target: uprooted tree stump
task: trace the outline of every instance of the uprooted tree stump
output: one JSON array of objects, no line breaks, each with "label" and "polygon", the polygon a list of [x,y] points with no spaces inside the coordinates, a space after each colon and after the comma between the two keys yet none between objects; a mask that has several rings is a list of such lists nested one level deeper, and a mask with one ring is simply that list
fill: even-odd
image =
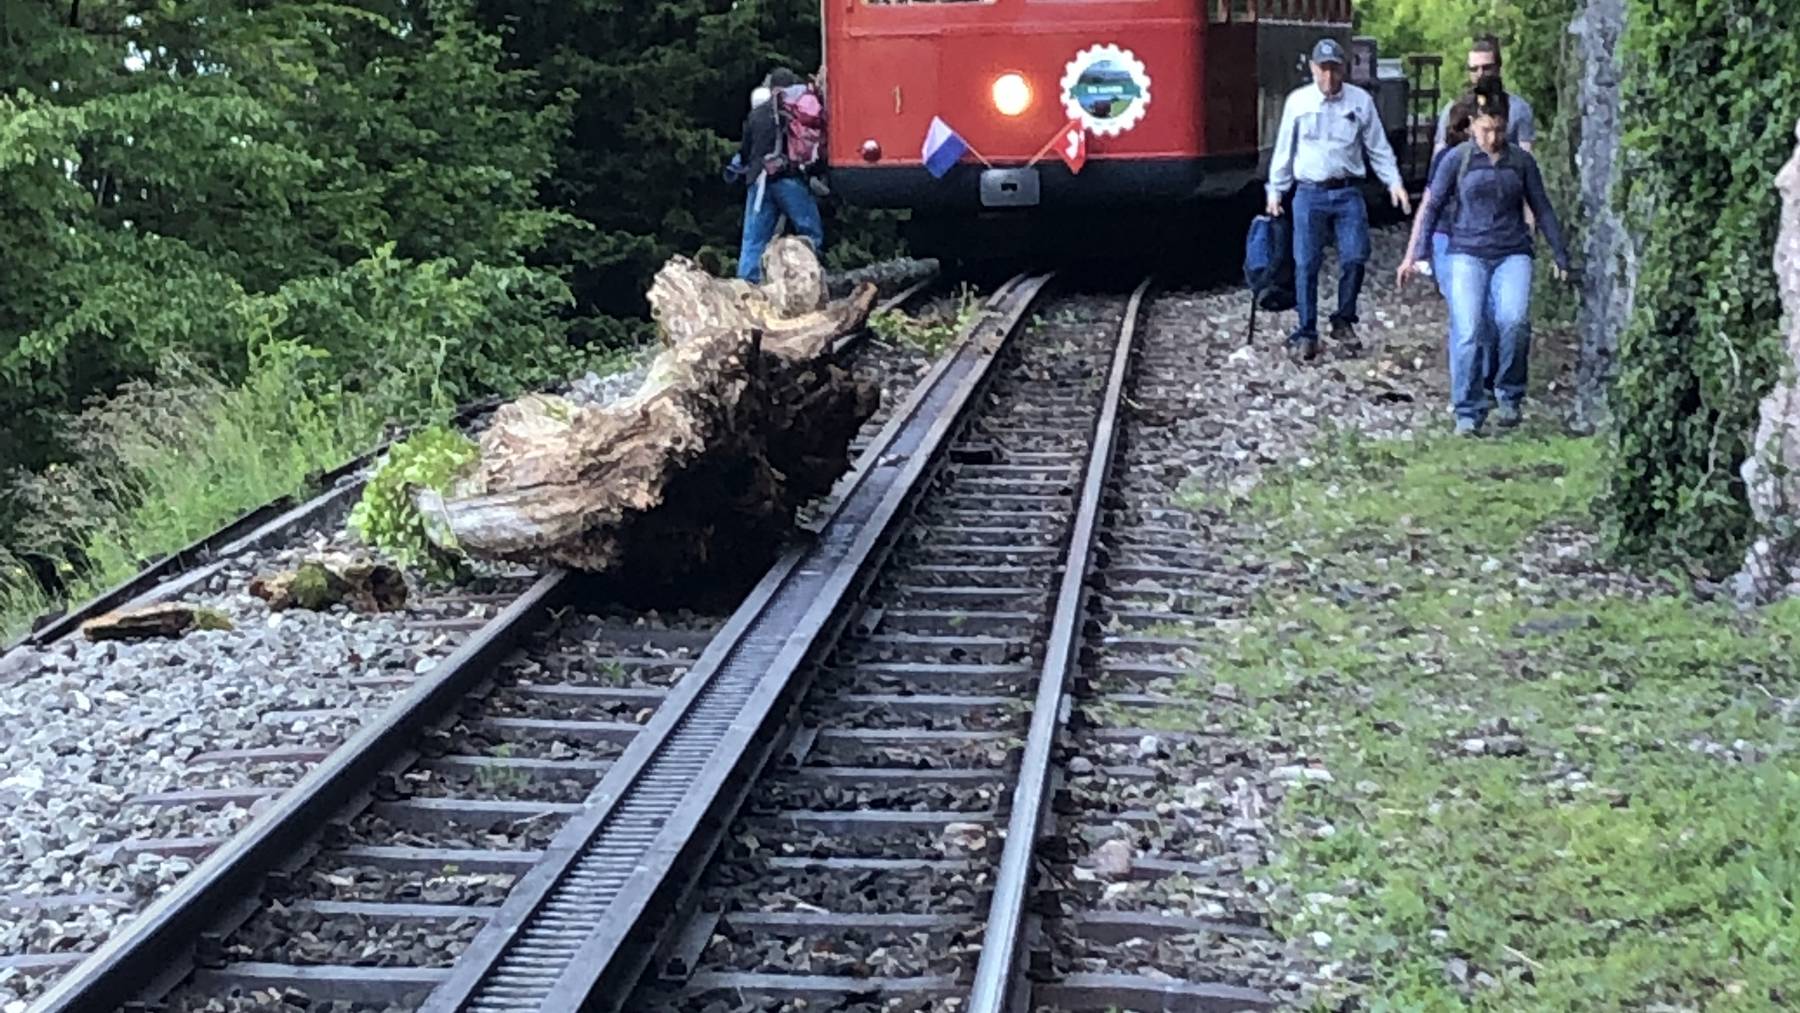
[{"label": "uprooted tree stump", "polygon": [[408,589],[403,574],[396,568],[364,557],[334,554],[304,561],[294,569],[255,577],[249,585],[249,593],[266,601],[271,609],[277,611],[295,608],[318,611],[341,603],[363,612],[394,611],[405,607]]},{"label": "uprooted tree stump", "polygon": [[476,557],[542,565],[546,563],[608,575],[627,589],[651,593],[700,581],[736,580],[767,568],[802,503],[826,492],[849,467],[848,443],[878,406],[879,391],[829,360],[834,340],[862,326],[875,303],[875,285],[861,285],[849,298],[828,302],[818,262],[804,241],[788,237],[773,243],[765,257],[765,284],[713,278],[688,259],[676,256],[659,271],[648,295],[666,346],[633,396],[602,408],[535,394],[501,407],[481,440],[478,465],[443,495],[420,489],[414,496],[434,541]]}]

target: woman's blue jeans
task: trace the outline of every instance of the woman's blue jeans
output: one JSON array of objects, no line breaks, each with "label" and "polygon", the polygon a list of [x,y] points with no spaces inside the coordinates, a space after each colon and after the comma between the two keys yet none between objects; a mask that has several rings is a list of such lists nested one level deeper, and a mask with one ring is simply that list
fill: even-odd
[{"label": "woman's blue jeans", "polygon": [[[1444,258],[1450,321],[1449,357],[1452,407],[1458,417],[1482,422],[1491,406],[1487,391],[1490,385],[1502,404],[1517,406],[1523,401],[1527,384],[1530,339],[1529,310],[1533,270],[1533,259],[1526,253],[1492,259],[1448,252]],[[1486,353],[1485,334],[1492,334],[1493,359]]]},{"label": "woman's blue jeans", "polygon": [[[1482,353],[1484,390],[1491,401],[1495,382],[1498,375],[1498,353],[1497,340],[1492,327],[1491,319],[1484,317],[1478,343]],[[1450,235],[1444,232],[1434,232],[1432,236],[1432,267],[1437,285],[1447,304],[1450,297],[1448,255]],[[1446,333],[1446,352],[1451,345],[1448,327]]]}]

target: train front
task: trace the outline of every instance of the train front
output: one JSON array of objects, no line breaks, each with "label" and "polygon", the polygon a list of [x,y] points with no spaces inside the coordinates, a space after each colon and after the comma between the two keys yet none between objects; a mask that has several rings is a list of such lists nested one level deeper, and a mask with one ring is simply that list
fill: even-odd
[{"label": "train front", "polygon": [[1260,134],[1256,26],[1230,20],[1208,24],[1208,3],[1191,0],[988,0],[984,2],[884,3],[871,0],[828,0],[825,6],[831,185],[849,204],[905,209],[936,217],[1039,208],[1047,211],[1160,206],[1237,193],[1255,179]]}]

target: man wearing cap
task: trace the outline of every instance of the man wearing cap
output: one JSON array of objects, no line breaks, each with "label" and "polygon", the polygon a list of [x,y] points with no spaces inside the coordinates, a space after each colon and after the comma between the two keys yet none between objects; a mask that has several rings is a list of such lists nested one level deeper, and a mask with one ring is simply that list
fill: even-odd
[{"label": "man wearing cap", "polygon": [[1320,39],[1311,53],[1312,84],[1296,90],[1287,97],[1275,145],[1267,191],[1267,213],[1281,216],[1285,194],[1294,187],[1293,209],[1298,325],[1289,338],[1288,353],[1295,362],[1314,360],[1319,350],[1317,323],[1317,282],[1327,238],[1334,235],[1340,262],[1337,310],[1331,317],[1332,338],[1353,355],[1361,349],[1355,331],[1357,303],[1370,249],[1367,209],[1360,190],[1370,167],[1387,187],[1394,205],[1410,215],[1410,201],[1371,94],[1345,81],[1346,53],[1334,38]]}]

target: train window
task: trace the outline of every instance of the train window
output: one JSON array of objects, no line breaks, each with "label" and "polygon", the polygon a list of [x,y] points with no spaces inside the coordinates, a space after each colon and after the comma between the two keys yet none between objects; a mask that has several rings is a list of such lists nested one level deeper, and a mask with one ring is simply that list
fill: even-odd
[{"label": "train window", "polygon": [[864,0],[865,5],[876,6],[927,5],[969,3],[993,4],[996,0]]}]

